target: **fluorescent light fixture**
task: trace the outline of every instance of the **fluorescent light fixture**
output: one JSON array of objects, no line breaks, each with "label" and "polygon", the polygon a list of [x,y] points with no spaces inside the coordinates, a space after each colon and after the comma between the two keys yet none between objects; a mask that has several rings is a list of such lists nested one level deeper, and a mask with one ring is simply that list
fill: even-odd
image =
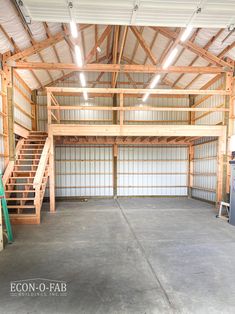
[{"label": "fluorescent light fixture", "polygon": [[86,85],[86,81],[84,73],[81,72],[80,75],[80,80],[82,87],[85,87]]},{"label": "fluorescent light fixture", "polygon": [[71,20],[73,21],[70,21],[70,31],[73,38],[77,38],[78,36],[77,26],[75,22],[76,21]]},{"label": "fluorescent light fixture", "polygon": [[77,45],[75,45],[75,50],[76,62],[79,67],[82,67],[83,65],[83,63],[81,51],[79,46]]},{"label": "fluorescent light fixture", "polygon": [[177,52],[178,54],[178,49],[176,48],[174,48],[171,53],[170,53],[168,57],[164,63],[163,65],[163,69],[165,69],[169,67],[169,66],[173,61],[176,56]]},{"label": "fluorescent light fixture", "polygon": [[88,95],[86,91],[83,91],[83,96],[85,101],[89,100],[88,99]]},{"label": "fluorescent light fixture", "polygon": [[185,29],[180,39],[181,41],[182,42],[183,42],[188,38],[191,33],[193,29],[192,25],[188,25]]},{"label": "fluorescent light fixture", "polygon": [[151,90],[152,89],[156,86],[160,79],[160,75],[159,74],[155,76],[150,85]]},{"label": "fluorescent light fixture", "polygon": [[145,93],[142,99],[143,102],[145,102],[148,98],[150,94],[151,93]]}]

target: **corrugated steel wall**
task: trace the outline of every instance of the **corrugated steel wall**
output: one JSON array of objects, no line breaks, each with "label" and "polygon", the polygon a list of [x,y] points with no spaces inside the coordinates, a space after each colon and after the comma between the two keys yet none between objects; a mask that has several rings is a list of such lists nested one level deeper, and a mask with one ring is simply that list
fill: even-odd
[{"label": "corrugated steel wall", "polygon": [[79,145],[75,146],[59,146],[55,148],[56,171],[56,197],[91,196],[112,196],[113,192],[112,159],[112,146],[107,145],[105,146],[100,146]]},{"label": "corrugated steel wall", "polygon": [[31,105],[30,101],[31,99],[31,95],[29,91],[24,87],[18,79],[14,75],[14,99],[15,105],[14,112],[15,122],[27,129],[30,130],[32,129],[31,110]]},{"label": "corrugated steel wall", "polygon": [[[4,148],[4,144],[3,127],[3,116],[0,114],[0,171],[3,172],[4,168],[4,153],[5,155]],[[3,97],[0,92],[0,113],[2,112],[3,101]],[[0,91],[2,91],[2,76],[0,72]]]},{"label": "corrugated steel wall", "polygon": [[[193,179],[193,183],[192,196],[197,198],[206,200],[214,202],[216,201],[217,175],[217,157],[218,141],[215,137],[210,139],[204,139],[196,142],[194,146],[193,175],[194,173]],[[209,143],[208,140],[212,140]]]},{"label": "corrugated steel wall", "polygon": [[118,195],[122,196],[145,195],[187,195],[188,175],[188,147],[172,146],[125,146],[119,146],[118,163]]},{"label": "corrugated steel wall", "polygon": [[[224,117],[224,113],[222,112],[216,112],[210,113],[196,112],[195,115],[195,124],[214,125],[223,122]],[[196,102],[202,99],[207,98],[196,107],[201,108],[213,108],[226,105],[225,104],[225,96],[217,95],[215,95],[208,97],[201,95],[195,97],[195,102]],[[216,89],[221,89],[221,87],[224,83],[224,78],[221,78],[212,85],[209,89],[213,90]]]}]

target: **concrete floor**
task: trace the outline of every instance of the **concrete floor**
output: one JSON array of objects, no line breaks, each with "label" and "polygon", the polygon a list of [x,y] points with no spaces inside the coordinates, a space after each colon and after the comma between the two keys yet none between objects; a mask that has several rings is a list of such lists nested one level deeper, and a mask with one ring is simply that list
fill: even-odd
[{"label": "concrete floor", "polygon": [[[38,226],[14,226],[15,243],[7,247],[0,255],[0,313],[67,313],[103,314],[132,313],[140,314],[156,313],[235,313],[235,228],[224,221],[216,218],[214,210],[211,205],[194,200],[179,198],[124,198],[117,201],[109,199],[88,200],[88,202],[58,202],[56,214],[42,213],[42,224]],[[39,277],[66,281],[68,286],[68,295],[63,297],[32,297],[10,296],[10,281]]]}]

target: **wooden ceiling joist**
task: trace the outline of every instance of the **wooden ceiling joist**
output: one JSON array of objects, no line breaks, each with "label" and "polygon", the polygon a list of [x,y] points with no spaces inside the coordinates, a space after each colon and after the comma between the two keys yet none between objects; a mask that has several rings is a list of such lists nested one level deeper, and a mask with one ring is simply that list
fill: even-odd
[{"label": "wooden ceiling joist", "polygon": [[178,145],[190,145],[190,137],[186,138],[187,137],[177,137],[177,141],[172,139],[170,142],[168,137],[140,137],[128,136],[124,137],[120,136],[116,137],[112,136],[87,136],[83,137],[77,136],[65,136],[61,137],[55,137],[55,141],[56,145],[115,145],[113,144],[122,145]]},{"label": "wooden ceiling joist", "polygon": [[77,66],[76,64],[62,63],[56,63],[34,62],[14,62],[8,60],[7,65],[15,68],[22,69],[34,69],[59,70],[64,69],[76,71],[105,72],[121,72],[152,73],[191,73],[214,74],[229,72],[232,72],[232,68],[222,67],[216,67],[192,66],[169,66],[166,70],[161,66],[148,65],[124,64],[95,64],[93,63],[87,64],[82,67]]}]

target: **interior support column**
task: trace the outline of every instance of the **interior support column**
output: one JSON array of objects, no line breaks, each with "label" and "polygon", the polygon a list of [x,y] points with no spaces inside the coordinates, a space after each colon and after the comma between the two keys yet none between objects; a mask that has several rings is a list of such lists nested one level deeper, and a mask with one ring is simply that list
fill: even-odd
[{"label": "interior support column", "polygon": [[117,166],[118,150],[118,146],[119,145],[115,144],[113,146],[113,197],[116,198],[117,198]]},{"label": "interior support column", "polygon": [[188,197],[190,197],[191,199],[192,195],[193,179],[193,172],[194,172],[193,168],[194,150],[194,146],[191,144],[189,147],[189,152],[188,156],[189,160],[188,175]]},{"label": "interior support column", "polygon": [[31,97],[32,99],[31,109],[32,119],[32,130],[34,131],[38,130],[37,119],[37,105],[36,107],[37,101],[37,92],[38,91],[34,90],[33,89]]},{"label": "interior support column", "polygon": [[49,130],[50,146],[49,165],[49,177],[50,175],[49,180],[50,198],[50,212],[55,212],[55,166],[54,157],[55,159],[54,152],[54,138],[50,131]]},{"label": "interior support column", "polygon": [[7,58],[11,56],[10,52],[6,52],[8,53],[3,54],[3,70],[5,74],[6,78],[7,86],[6,92],[7,90],[7,111],[8,117],[7,121],[8,127],[8,135],[9,155],[9,160],[14,162],[15,158],[15,145],[14,124],[14,105],[13,84],[13,68],[8,66],[7,63]]}]

